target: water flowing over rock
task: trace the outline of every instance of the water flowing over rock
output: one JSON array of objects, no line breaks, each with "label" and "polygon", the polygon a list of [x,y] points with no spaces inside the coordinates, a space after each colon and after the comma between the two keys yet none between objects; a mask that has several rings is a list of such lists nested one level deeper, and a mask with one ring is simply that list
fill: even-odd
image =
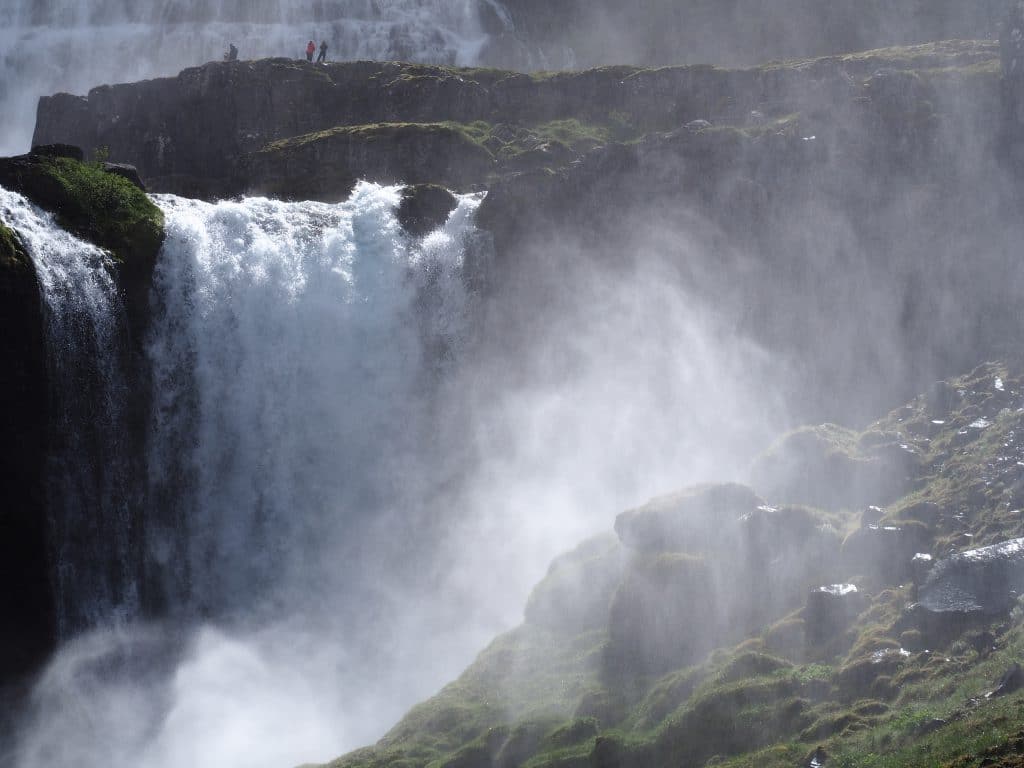
[{"label": "water flowing over rock", "polygon": [[343,204],[292,204],[257,198],[214,205],[172,197],[158,198],[168,220],[168,237],[155,277],[156,314],[148,349],[154,372],[154,411],[149,468],[154,513],[148,532],[152,590],[171,609],[218,615],[239,611],[283,588],[276,596],[293,604],[303,595],[329,593],[333,582],[358,578],[360,544],[369,529],[409,497],[392,494],[393,476],[404,475],[402,493],[416,496],[419,479],[404,466],[432,428],[424,406],[446,362],[452,360],[462,339],[466,296],[462,281],[462,257],[479,197],[463,197],[444,227],[422,241],[410,241],[395,217],[402,190],[364,184]]},{"label": "water flowing over rock", "polygon": [[112,274],[108,253],[65,232],[46,214],[15,193],[0,189],[0,209],[6,222],[17,231],[35,267],[43,303],[50,399],[51,444],[47,466],[48,536],[56,602],[57,636],[64,637],[100,623],[128,620],[138,611],[138,597],[134,575],[138,568],[133,552],[138,533],[125,446],[125,316]]}]

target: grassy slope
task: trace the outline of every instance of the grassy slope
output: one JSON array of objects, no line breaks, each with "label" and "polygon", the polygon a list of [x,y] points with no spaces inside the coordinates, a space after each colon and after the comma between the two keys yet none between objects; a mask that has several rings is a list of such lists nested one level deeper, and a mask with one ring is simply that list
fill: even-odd
[{"label": "grassy slope", "polygon": [[[802,642],[803,613],[796,611],[735,646],[716,650],[700,663],[653,679],[631,679],[618,690],[602,676],[601,657],[608,637],[606,627],[573,634],[527,624],[495,641],[457,682],[415,709],[376,747],[341,758],[331,765],[474,766],[667,765],[794,766],[823,746],[833,765],[854,767],[1016,765],[1024,745],[1024,694],[985,698],[1003,672],[1024,654],[1024,610],[992,622],[995,650],[976,648],[981,626],[946,647],[920,648],[920,636],[900,619],[912,599],[911,586],[867,581],[869,594],[858,617],[846,631],[815,647]],[[893,440],[918,457],[910,488],[884,510],[882,522],[925,525],[935,554],[1003,540],[1023,533],[1016,481],[1024,451],[1017,438],[1024,427],[1024,383],[1001,365],[989,365],[913,401],[860,433],[830,427],[818,430],[831,450],[863,460],[874,446]],[[859,507],[832,510],[829,518],[849,531],[858,528]],[[571,556],[534,593],[543,593],[573,560]],[[518,760],[510,759],[517,732],[524,747]]]}]

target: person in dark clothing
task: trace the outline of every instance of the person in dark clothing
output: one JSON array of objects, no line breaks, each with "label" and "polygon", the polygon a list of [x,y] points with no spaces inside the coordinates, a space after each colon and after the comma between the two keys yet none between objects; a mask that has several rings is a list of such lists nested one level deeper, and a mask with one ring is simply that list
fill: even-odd
[{"label": "person in dark clothing", "polygon": [[229,49],[224,55],[225,61],[233,62],[238,60],[238,51],[237,47],[233,44],[229,44]]},{"label": "person in dark clothing", "polygon": [[328,47],[326,41],[322,41],[320,45],[319,52],[316,62],[318,63],[325,62],[326,55]]},{"label": "person in dark clothing", "polygon": [[306,57],[308,62],[313,62],[313,56],[316,50],[316,46],[313,40],[309,40],[306,49]]}]

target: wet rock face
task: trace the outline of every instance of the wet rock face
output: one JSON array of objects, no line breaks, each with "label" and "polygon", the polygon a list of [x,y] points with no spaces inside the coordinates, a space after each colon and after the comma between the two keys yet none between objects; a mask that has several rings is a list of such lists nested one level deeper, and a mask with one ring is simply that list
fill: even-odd
[{"label": "wet rock face", "polygon": [[465,191],[477,180],[485,177],[494,164],[490,154],[460,130],[443,124],[384,124],[334,129],[310,136],[276,143],[247,157],[243,162],[246,190],[251,193],[291,199],[308,199],[332,202],[346,199],[358,179],[369,179],[381,183],[434,184]]},{"label": "wet rock face", "polygon": [[1012,607],[1018,595],[1024,592],[1024,537],[994,545],[955,554],[938,562],[919,589],[919,608],[931,614],[975,614],[993,616],[1008,612]]},{"label": "wet rock face", "polygon": [[408,233],[418,237],[423,236],[443,225],[457,205],[457,200],[451,192],[441,186],[430,184],[407,186],[403,191],[397,214],[399,221]]},{"label": "wet rock face", "polygon": [[842,632],[859,613],[865,608],[869,601],[853,584],[835,584],[818,587],[808,593],[804,611],[804,620],[805,638],[808,644],[813,645],[825,642]]},{"label": "wet rock face", "polygon": [[0,338],[0,432],[6,437],[0,447],[0,559],[0,579],[5,586],[0,595],[0,688],[17,676],[27,672],[46,658],[55,641],[55,609],[49,583],[44,465],[48,444],[46,425],[48,421],[47,382],[43,312],[35,269],[11,231],[0,224],[0,325],[7,330]]},{"label": "wet rock face", "polygon": [[890,442],[867,444],[852,431],[830,424],[802,428],[787,435],[757,460],[752,470],[755,485],[773,499],[828,508],[846,508],[887,503],[903,494],[916,469],[915,455],[899,445]]},{"label": "wet rock face", "polygon": [[866,576],[883,584],[894,584],[910,577],[913,572],[913,560],[916,554],[930,546],[930,534],[926,526],[916,520],[900,524],[871,524],[855,531],[846,538],[842,546],[842,562],[849,572]]},{"label": "wet rock face", "polygon": [[609,674],[654,674],[695,661],[712,648],[735,640],[798,607],[805,584],[829,571],[838,549],[838,536],[805,508],[770,508],[746,486],[729,484],[698,487],[618,516],[615,530],[632,557],[612,600],[609,616],[609,645],[606,662]]},{"label": "wet rock face", "polygon": [[722,529],[734,527],[742,516],[765,504],[749,487],[733,484],[713,486],[701,486],[678,495],[657,500],[640,509],[625,512],[616,518],[615,529],[624,545],[633,550],[646,553],[675,552],[702,552],[712,549],[720,539]]}]

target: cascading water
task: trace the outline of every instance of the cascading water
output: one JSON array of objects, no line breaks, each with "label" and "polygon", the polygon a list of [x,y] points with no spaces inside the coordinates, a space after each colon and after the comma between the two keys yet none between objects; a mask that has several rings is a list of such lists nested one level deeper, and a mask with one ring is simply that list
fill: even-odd
[{"label": "cascading water", "polygon": [[135,587],[137,526],[132,514],[133,500],[125,449],[124,313],[104,251],[65,232],[46,214],[17,194],[0,188],[0,218],[18,231],[37,272],[45,314],[49,376],[51,380],[51,448],[48,471],[48,504],[59,637],[64,637],[101,623],[123,622],[135,615],[139,603]]},{"label": "cascading water", "polygon": [[230,42],[236,45],[245,59],[273,56],[302,57],[308,40],[328,41],[330,60],[378,59],[466,65],[475,63],[488,38],[481,24],[480,7],[492,7],[498,0],[259,0],[164,0],[142,3],[125,0],[3,0],[0,4],[0,114],[4,115],[4,130],[0,136],[0,155],[28,150],[38,97],[60,91],[84,93],[95,85],[176,74],[180,69],[220,58]]},{"label": "cascading water", "polygon": [[478,198],[464,197],[445,227],[418,243],[410,242],[394,217],[400,189],[361,183],[345,204],[287,203],[261,199],[211,204],[167,196],[156,198],[166,214],[168,235],[155,277],[156,316],[149,349],[154,375],[154,419],[150,461],[151,500],[158,517],[147,524],[152,587],[167,606],[216,617],[253,609],[254,600],[270,598],[294,608],[299,599],[339,592],[341,579],[351,583],[365,535],[391,509],[421,491],[408,466],[430,431],[428,402],[439,357],[435,351],[458,344],[465,307],[461,258]]},{"label": "cascading water", "polygon": [[[67,639],[40,681],[14,753],[19,768],[76,763],[89,766],[277,766],[331,755],[379,735],[381,727],[452,674],[464,658],[438,628],[419,643],[419,672],[388,639],[424,630],[423,613],[408,606],[417,586],[402,582],[413,559],[406,547],[419,529],[415,508],[442,479],[432,439],[438,417],[434,405],[465,338],[470,297],[464,285],[464,252],[477,235],[472,221],[481,196],[463,196],[443,227],[421,239],[409,238],[395,218],[401,189],[360,183],[347,202],[335,205],[251,199],[213,204],[169,196],[154,198],[165,214],[167,237],[156,266],[147,354],[153,370],[144,530],[122,541],[139,549],[139,569],[122,577],[136,588],[143,616],[130,623],[95,614],[92,631]],[[73,239],[15,195],[4,193],[0,209],[33,249],[48,296],[74,283],[84,295],[64,302],[54,322],[81,318],[75,302],[88,303],[91,334],[116,346],[120,311],[102,252]],[[62,548],[75,557],[96,557],[81,544],[99,532],[57,525]],[[59,582],[63,602],[97,601],[83,592],[105,587],[81,571],[82,583]],[[106,368],[77,372],[82,379],[98,375],[107,389],[123,386]],[[401,614],[387,603],[389,590],[400,591],[406,607]],[[286,720],[290,732],[254,745]],[[73,391],[81,382],[68,379],[56,387]],[[429,557],[428,542],[413,541]],[[98,446],[79,447],[85,457]]]}]

